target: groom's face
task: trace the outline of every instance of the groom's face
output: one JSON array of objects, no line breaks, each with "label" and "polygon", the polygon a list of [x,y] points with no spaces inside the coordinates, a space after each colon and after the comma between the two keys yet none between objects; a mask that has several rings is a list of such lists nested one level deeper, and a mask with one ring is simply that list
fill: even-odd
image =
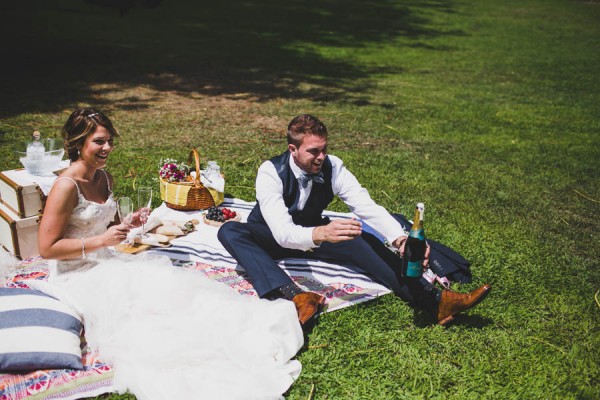
[{"label": "groom's face", "polygon": [[323,163],[327,155],[327,139],[322,137],[308,134],[308,135],[304,136],[299,146],[293,144],[289,144],[288,147],[291,154],[296,165],[306,173],[316,173],[320,172]]}]

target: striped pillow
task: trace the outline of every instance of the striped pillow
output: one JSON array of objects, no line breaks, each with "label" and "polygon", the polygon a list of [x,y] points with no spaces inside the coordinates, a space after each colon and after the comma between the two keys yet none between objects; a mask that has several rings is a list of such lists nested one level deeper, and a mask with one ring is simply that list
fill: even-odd
[{"label": "striped pillow", "polygon": [[30,371],[44,369],[82,369],[80,338],[82,330],[82,322],[79,316],[69,307],[64,303],[37,290],[14,288],[0,288],[0,371]]}]

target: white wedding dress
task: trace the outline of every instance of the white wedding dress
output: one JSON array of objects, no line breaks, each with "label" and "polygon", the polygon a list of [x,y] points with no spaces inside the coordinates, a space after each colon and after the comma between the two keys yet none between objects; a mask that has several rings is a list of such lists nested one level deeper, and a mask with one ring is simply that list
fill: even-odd
[{"label": "white wedding dress", "polygon": [[[301,368],[299,361],[292,359],[303,344],[303,335],[293,303],[285,300],[270,301],[241,295],[224,285],[210,280],[199,272],[173,266],[168,258],[110,254],[108,248],[88,255],[85,260],[58,261],[45,290],[71,304],[84,316],[85,337],[92,348],[96,348],[104,359],[112,363],[115,371],[114,386],[118,392],[130,391],[139,399],[263,399],[280,398],[299,375]],[[79,193],[79,202],[69,222],[66,237],[79,238],[101,234],[113,219],[117,206],[111,194],[104,204],[88,201]]]}]

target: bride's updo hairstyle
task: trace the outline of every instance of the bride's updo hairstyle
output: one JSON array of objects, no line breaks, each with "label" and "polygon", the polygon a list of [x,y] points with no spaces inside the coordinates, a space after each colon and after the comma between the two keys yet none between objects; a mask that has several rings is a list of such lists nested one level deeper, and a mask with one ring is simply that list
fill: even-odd
[{"label": "bride's updo hairstyle", "polygon": [[64,147],[70,161],[73,162],[79,159],[79,151],[83,146],[87,136],[93,133],[100,126],[104,127],[111,135],[111,137],[119,136],[118,131],[114,128],[110,119],[101,112],[91,107],[77,109],[72,113],[63,127],[61,132],[64,142]]}]

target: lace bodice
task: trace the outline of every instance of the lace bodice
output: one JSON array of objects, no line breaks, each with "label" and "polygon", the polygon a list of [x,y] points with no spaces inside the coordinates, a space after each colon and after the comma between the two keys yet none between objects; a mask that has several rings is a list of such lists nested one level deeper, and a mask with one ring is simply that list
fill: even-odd
[{"label": "lace bodice", "polygon": [[66,233],[66,238],[82,238],[99,235],[106,231],[107,227],[114,219],[117,208],[116,202],[111,193],[105,203],[101,204],[87,200],[81,193],[78,193],[79,200],[77,205],[73,211],[71,217],[68,222]]},{"label": "lace bodice", "polygon": [[[78,202],[71,215],[67,223],[65,238],[85,238],[99,235],[105,232],[108,226],[114,219],[117,209],[117,205],[109,185],[109,195],[107,199],[104,203],[99,203],[87,200],[82,194],[76,181],[67,177],[66,176],[58,179],[70,179],[76,186],[78,194]],[[75,270],[84,270],[96,264],[99,259],[109,258],[111,253],[107,248],[103,248],[96,251],[87,253],[85,259],[57,260],[56,264],[58,274]],[[107,183],[109,182],[105,172],[105,175]]]}]

